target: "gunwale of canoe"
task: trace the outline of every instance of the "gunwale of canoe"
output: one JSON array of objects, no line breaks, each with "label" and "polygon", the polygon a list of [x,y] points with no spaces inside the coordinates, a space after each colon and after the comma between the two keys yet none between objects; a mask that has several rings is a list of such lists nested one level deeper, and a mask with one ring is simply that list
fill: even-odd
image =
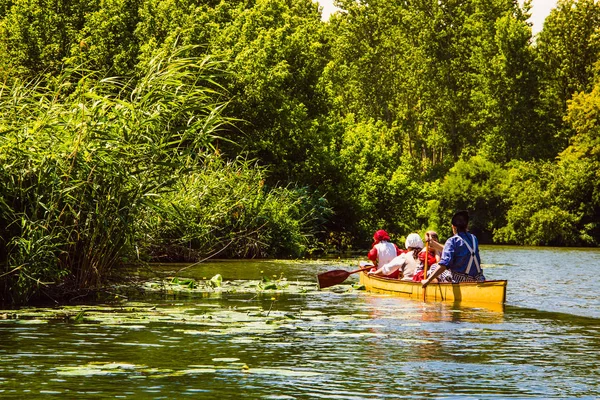
[{"label": "gunwale of canoe", "polygon": [[[494,304],[504,304],[506,300],[506,292],[507,280],[491,280],[479,283],[475,282],[464,282],[459,284],[447,283],[440,283],[430,284],[425,290],[425,300],[450,302]],[[376,276],[370,276],[363,272],[360,275],[360,283],[365,286],[366,290],[371,292],[389,294],[423,300],[423,289],[420,282],[404,281]]]}]

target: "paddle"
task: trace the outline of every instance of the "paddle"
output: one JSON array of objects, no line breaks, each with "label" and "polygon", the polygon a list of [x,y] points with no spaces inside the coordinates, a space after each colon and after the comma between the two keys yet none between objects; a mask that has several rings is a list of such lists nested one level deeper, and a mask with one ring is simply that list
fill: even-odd
[{"label": "paddle", "polygon": [[343,282],[352,274],[371,269],[375,265],[362,262],[360,264],[361,268],[353,271],[339,270],[334,270],[322,273],[317,275],[319,289],[321,289],[333,286]]},{"label": "paddle", "polygon": [[[425,248],[424,267],[423,279],[427,279],[428,266],[429,246],[429,239],[427,239],[426,242]],[[423,288],[423,301],[427,300],[426,299],[426,288]]]}]

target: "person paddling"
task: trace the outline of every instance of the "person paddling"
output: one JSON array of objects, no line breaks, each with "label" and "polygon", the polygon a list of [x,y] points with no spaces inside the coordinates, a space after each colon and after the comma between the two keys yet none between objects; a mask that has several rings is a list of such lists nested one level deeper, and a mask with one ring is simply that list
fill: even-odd
[{"label": "person paddling", "polygon": [[452,228],[454,235],[445,242],[440,260],[438,264],[433,266],[427,278],[421,282],[424,288],[436,278],[440,282],[450,282],[454,283],[465,282],[482,282],[486,280],[482,269],[477,238],[472,234],[468,232],[469,215],[468,212],[463,210],[454,214],[451,221]]},{"label": "person paddling", "polygon": [[428,252],[425,248],[421,250],[418,256],[419,261],[419,265],[417,271],[413,277],[413,281],[420,282],[424,279],[424,271],[425,261],[427,258],[428,274],[431,270],[433,265],[437,264],[441,258],[441,254],[443,246],[439,244],[439,239],[438,234],[434,231],[427,231],[425,234],[425,239],[429,246]]}]

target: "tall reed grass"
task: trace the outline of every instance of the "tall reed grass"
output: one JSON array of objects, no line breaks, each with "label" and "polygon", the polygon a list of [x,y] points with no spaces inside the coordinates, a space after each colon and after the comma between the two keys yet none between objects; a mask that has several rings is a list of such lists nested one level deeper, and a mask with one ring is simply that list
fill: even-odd
[{"label": "tall reed grass", "polygon": [[103,78],[80,67],[67,69],[59,76],[0,87],[0,302],[18,304],[40,295],[59,300],[79,295],[82,290],[99,287],[116,268],[128,260],[177,260],[194,261],[217,255],[231,257],[299,256],[311,245],[311,236],[319,227],[329,210],[323,199],[310,195],[305,189],[290,187],[266,189],[263,184],[266,170],[244,159],[230,161],[222,160],[213,144],[219,133],[231,121],[222,117],[225,94],[217,82],[221,64],[208,57],[202,59],[185,57],[192,50],[185,47],[162,52],[144,66],[145,72],[135,79]]},{"label": "tall reed grass", "polygon": [[133,243],[136,221],[143,209],[153,204],[155,198],[168,191],[179,178],[200,166],[205,155],[212,153],[211,142],[225,120],[220,116],[222,94],[213,79],[219,72],[219,63],[210,59],[185,58],[186,48],[160,54],[148,63],[147,71],[135,80],[126,81],[115,78],[101,79],[93,73],[80,68],[67,69],[58,77],[0,88],[0,264],[0,290],[3,302],[20,303],[41,291],[49,295],[97,286],[119,262]]}]

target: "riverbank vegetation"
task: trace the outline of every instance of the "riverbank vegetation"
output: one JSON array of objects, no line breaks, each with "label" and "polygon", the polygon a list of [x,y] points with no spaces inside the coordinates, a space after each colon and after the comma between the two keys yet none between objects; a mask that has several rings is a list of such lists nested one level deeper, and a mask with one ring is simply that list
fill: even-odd
[{"label": "riverbank vegetation", "polygon": [[3,302],[23,302],[35,295],[59,296],[97,285],[125,263],[148,261],[199,261],[208,257],[294,257],[367,246],[374,229],[386,228],[398,239],[410,232],[433,228],[446,238],[450,233],[447,222],[454,209],[470,209],[473,229],[484,243],[574,246],[597,246],[600,239],[599,151],[600,7],[594,0],[560,0],[535,38],[527,21],[529,7],[510,0],[419,1],[404,3],[338,1],[343,11],[322,22],[318,5],[309,0],[207,1],[120,0],[102,1],[0,1],[0,290]]}]

